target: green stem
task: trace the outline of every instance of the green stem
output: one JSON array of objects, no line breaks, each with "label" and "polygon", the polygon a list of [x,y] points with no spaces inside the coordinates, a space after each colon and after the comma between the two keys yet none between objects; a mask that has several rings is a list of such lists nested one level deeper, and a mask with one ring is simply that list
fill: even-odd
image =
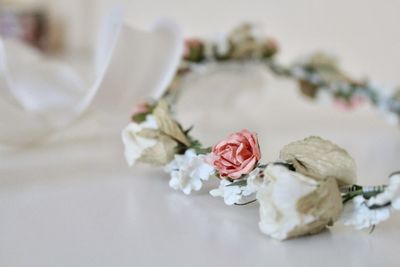
[{"label": "green stem", "polygon": [[386,185],[376,186],[371,186],[373,187],[365,186],[353,185],[350,187],[345,187],[341,188],[342,194],[343,204],[347,203],[349,201],[357,196],[361,195],[366,199],[368,199],[377,195],[381,193],[385,190]]}]

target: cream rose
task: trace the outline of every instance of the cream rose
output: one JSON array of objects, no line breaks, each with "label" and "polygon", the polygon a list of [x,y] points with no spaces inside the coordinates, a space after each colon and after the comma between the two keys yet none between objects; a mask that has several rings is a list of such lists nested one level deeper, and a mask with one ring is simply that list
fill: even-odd
[{"label": "cream rose", "polygon": [[298,236],[317,233],[324,229],[328,225],[330,225],[337,220],[342,210],[342,201],[336,180],[334,178],[318,179],[318,180],[290,170],[286,166],[279,164],[269,164],[265,170],[265,177],[264,182],[257,192],[257,199],[260,205],[260,220],[259,227],[262,232],[276,239],[282,240]]}]

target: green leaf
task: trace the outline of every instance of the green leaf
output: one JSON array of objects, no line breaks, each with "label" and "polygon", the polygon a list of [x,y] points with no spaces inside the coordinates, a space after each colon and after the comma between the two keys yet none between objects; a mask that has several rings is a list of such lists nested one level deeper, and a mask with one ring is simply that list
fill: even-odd
[{"label": "green leaf", "polygon": [[146,116],[150,113],[145,112],[147,113],[140,113],[136,114],[131,117],[131,120],[137,123],[140,123],[145,121],[146,120]]},{"label": "green leaf", "polygon": [[212,150],[212,148],[210,147],[206,148],[194,148],[197,154],[209,154]]}]

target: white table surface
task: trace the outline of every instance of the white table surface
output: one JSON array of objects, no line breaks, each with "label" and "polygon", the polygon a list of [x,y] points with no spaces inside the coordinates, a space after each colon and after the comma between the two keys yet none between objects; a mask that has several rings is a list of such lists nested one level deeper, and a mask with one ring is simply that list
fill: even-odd
[{"label": "white table surface", "polygon": [[[208,192],[215,184],[208,184],[200,192],[187,196],[168,187],[168,177],[159,169],[140,165],[130,169],[125,164],[119,132],[122,124],[98,114],[89,114],[72,127],[52,137],[49,141],[38,146],[22,149],[2,149],[0,161],[0,266],[231,266],[400,266],[400,255],[397,251],[400,240],[400,214],[394,214],[390,220],[379,225],[371,235],[366,231],[357,231],[339,224],[318,235],[281,242],[272,240],[258,230],[258,205],[254,204],[243,207],[226,207],[221,199],[212,198]],[[231,132],[245,127],[258,132],[265,161],[276,159],[280,148],[288,142],[311,135],[321,135],[347,148],[357,161],[360,184],[378,184],[384,182],[391,171],[400,169],[400,129],[387,124],[367,105],[354,112],[345,112],[329,107],[314,104],[298,96],[293,83],[268,79],[264,87],[256,86],[262,78],[256,70],[248,71],[234,70],[228,73],[207,76],[207,80],[191,79],[190,91],[184,95],[177,112],[185,126],[196,125],[194,133],[211,145]]]}]

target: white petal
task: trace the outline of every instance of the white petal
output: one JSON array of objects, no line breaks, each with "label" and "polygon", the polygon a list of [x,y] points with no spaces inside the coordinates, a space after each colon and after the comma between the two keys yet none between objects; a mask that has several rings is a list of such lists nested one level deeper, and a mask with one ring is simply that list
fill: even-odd
[{"label": "white petal", "polygon": [[201,189],[202,185],[202,184],[201,180],[195,180],[192,182],[192,186],[193,190],[197,191]]},{"label": "white petal", "polygon": [[179,189],[179,183],[178,179],[172,177],[169,182],[169,186],[174,189],[176,190]]},{"label": "white petal", "polygon": [[263,178],[259,177],[259,175],[261,171],[261,169],[257,168],[250,172],[250,173],[248,177],[246,186],[242,187],[242,195],[245,196],[249,196],[252,194],[256,193],[261,186],[263,182]]},{"label": "white petal", "polygon": [[395,199],[400,198],[400,174],[395,174],[390,177],[389,183],[387,187],[385,188],[383,192],[375,196],[370,198],[367,202],[368,206],[379,205],[384,205],[390,202],[393,202]]},{"label": "white petal", "polygon": [[214,170],[215,169],[211,166],[205,163],[200,163],[196,169],[194,171],[192,175],[196,177],[198,177],[202,180],[208,180],[211,175],[213,174]]},{"label": "white petal", "polygon": [[222,193],[220,189],[218,188],[214,189],[213,189],[209,192],[211,196],[216,197],[222,196]]},{"label": "white petal", "polygon": [[146,128],[151,129],[158,129],[158,127],[155,117],[152,115],[147,115],[146,118],[146,120],[140,124],[142,129]]},{"label": "white petal", "polygon": [[396,199],[392,201],[391,205],[394,209],[399,210],[400,210],[400,198],[396,198]]},{"label": "white petal", "polygon": [[224,203],[227,205],[232,205],[236,203],[240,200],[240,196],[238,195],[229,195],[225,197],[224,198]]},{"label": "white petal", "polygon": [[182,189],[184,190],[182,190],[184,194],[189,195],[191,192],[192,188],[189,186],[186,187]]},{"label": "white petal", "polygon": [[340,219],[345,225],[350,225],[354,226],[358,230],[371,227],[371,226],[376,225],[383,221],[387,220],[390,216],[390,207],[384,207],[376,209],[369,209],[365,202],[367,202],[362,196],[358,196],[345,205],[344,210]]}]

